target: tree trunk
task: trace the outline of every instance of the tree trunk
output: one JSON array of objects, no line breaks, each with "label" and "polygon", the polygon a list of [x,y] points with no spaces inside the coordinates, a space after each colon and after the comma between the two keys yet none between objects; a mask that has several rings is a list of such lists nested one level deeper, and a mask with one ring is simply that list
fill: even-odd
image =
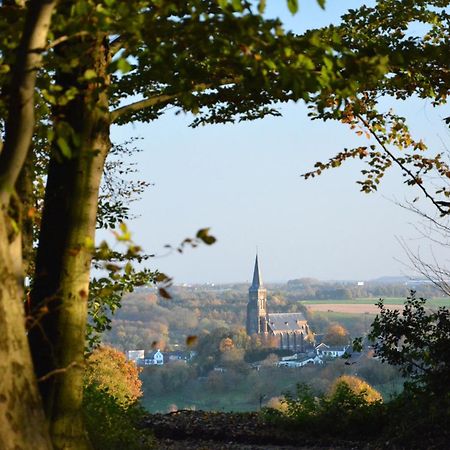
[{"label": "tree trunk", "polygon": [[[82,409],[85,340],[87,317],[87,304],[92,254],[94,244],[99,190],[105,159],[110,147],[109,132],[110,124],[106,89],[109,79],[107,72],[109,57],[106,38],[99,41],[93,40],[87,66],[79,67],[78,73],[61,74],[59,81],[65,88],[76,85],[80,92],[75,100],[57,110],[55,120],[65,120],[79,137],[80,145],[72,148],[72,157],[62,157],[54,147],[49,168],[36,264],[36,273],[31,298],[34,315],[39,318],[39,325],[30,330],[29,336],[36,371],[39,377],[43,377],[40,388],[50,426],[54,446],[58,449],[88,449],[90,445],[83,426]],[[93,69],[102,81],[100,89],[97,82],[77,86],[79,76],[88,68]]]},{"label": "tree trunk", "polygon": [[25,323],[22,292],[19,282],[22,278],[21,273],[14,272],[8,239],[8,218],[3,212],[0,216],[0,372],[1,376],[0,387],[0,449],[5,450],[26,450],[30,449],[49,450],[51,446],[45,419],[34,373],[25,330]]},{"label": "tree trunk", "polygon": [[6,450],[29,449],[50,450],[51,444],[34,373],[26,335],[23,298],[23,276],[21,235],[18,223],[13,216],[20,212],[22,199],[15,192],[14,188],[29,151],[34,127],[34,101],[36,74],[42,63],[42,53],[45,48],[52,14],[58,1],[49,0],[45,1],[31,0],[28,5],[24,27],[17,51],[10,85],[7,90],[8,100],[8,115],[5,126],[5,141],[0,156],[0,371],[1,375],[0,390],[0,448]]}]

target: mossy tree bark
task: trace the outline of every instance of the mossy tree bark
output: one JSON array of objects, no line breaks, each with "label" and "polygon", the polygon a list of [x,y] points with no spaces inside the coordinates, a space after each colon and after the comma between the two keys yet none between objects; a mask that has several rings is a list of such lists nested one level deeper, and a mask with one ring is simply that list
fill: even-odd
[{"label": "mossy tree bark", "polygon": [[[77,73],[61,73],[57,75],[58,82],[64,87],[78,86],[78,94],[72,102],[54,109],[54,121],[64,120],[73,130],[79,143],[72,145],[70,156],[64,156],[54,147],[50,161],[36,263],[35,280],[31,295],[32,310],[40,325],[30,330],[29,336],[36,372],[42,380],[40,386],[54,446],[58,449],[88,449],[90,445],[83,426],[82,409],[85,339],[90,271],[95,235],[98,195],[105,159],[110,147],[109,131],[110,125],[107,96],[109,51],[106,38],[98,38],[86,43],[89,54],[85,57],[87,66],[79,67]],[[95,81],[79,81],[87,68],[94,70],[97,75]]]}]

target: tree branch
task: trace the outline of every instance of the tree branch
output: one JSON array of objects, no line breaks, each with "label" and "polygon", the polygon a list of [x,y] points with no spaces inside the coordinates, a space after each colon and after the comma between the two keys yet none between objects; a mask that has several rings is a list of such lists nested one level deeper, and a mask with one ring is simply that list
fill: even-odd
[{"label": "tree branch", "polygon": [[110,113],[111,123],[113,123],[123,115],[133,111],[137,111],[154,106],[167,102],[174,99],[180,95],[180,92],[175,94],[164,94],[151,97],[117,108]]},{"label": "tree branch", "polygon": [[45,375],[37,379],[38,384],[39,383],[45,381],[50,378],[56,375],[63,373],[67,371],[71,368],[77,366],[81,365],[80,364],[74,361],[67,366],[67,367],[55,369],[49,372]]},{"label": "tree branch", "polygon": [[[122,116],[133,111],[138,111],[168,102],[175,99],[185,92],[178,92],[173,94],[162,94],[140,100],[130,104],[117,108],[110,113],[111,123],[116,121]],[[189,92],[201,92],[210,89],[216,88],[222,85],[237,83],[239,79],[225,79],[216,84],[210,83],[201,83],[193,86],[192,90]]]},{"label": "tree branch", "polygon": [[415,176],[411,170],[410,170],[401,162],[395,156],[385,145],[378,136],[376,132],[372,128],[367,120],[362,117],[361,115],[357,114],[356,116],[364,125],[389,157],[409,176],[422,191],[424,193],[425,197],[429,199],[438,210],[442,216],[448,215],[449,211],[444,210],[440,205],[434,198],[426,189],[423,185],[421,181]]},{"label": "tree branch", "polygon": [[0,155],[0,199],[2,207],[6,207],[10,200],[16,182],[29,150],[34,129],[35,118],[34,107],[34,95],[37,71],[42,65],[43,52],[45,48],[52,15],[59,0],[38,1],[34,0],[29,3],[24,30],[17,52],[17,57],[9,91],[8,108],[8,116],[5,127],[5,139],[3,149]]},{"label": "tree branch", "polygon": [[87,31],[81,31],[72,35],[65,35],[58,38],[52,41],[51,43],[47,45],[46,50],[47,50],[51,49],[71,39],[77,38],[83,36],[90,35],[91,33]]}]

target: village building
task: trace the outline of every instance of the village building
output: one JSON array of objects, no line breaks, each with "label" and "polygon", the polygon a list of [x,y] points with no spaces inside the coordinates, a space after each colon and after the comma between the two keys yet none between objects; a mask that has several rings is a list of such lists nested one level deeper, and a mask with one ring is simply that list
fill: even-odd
[{"label": "village building", "polygon": [[137,362],[137,360],[142,359],[144,359],[145,355],[145,350],[128,350],[126,353],[127,358],[130,362],[131,361]]},{"label": "village building", "polygon": [[350,346],[330,346],[324,343],[320,343],[316,348],[316,352],[319,357],[323,357],[334,358],[342,357],[346,352],[349,347]]},{"label": "village building", "polygon": [[160,350],[158,349],[157,351],[153,351],[147,354],[144,359],[144,365],[163,365],[164,363],[164,356]]},{"label": "village building", "polygon": [[296,368],[303,367],[310,364],[317,365],[321,365],[325,362],[317,355],[313,356],[309,356],[305,355],[303,356],[296,354],[294,358],[287,359],[282,357],[282,360],[277,363],[277,367],[283,367]]},{"label": "village building", "polygon": [[140,366],[163,365],[164,363],[164,356],[160,350],[159,350],[147,353],[143,350],[128,350],[127,355],[128,360],[134,361],[136,365]]},{"label": "village building", "polygon": [[181,362],[186,363],[192,359],[195,355],[195,351],[185,351],[177,350],[175,351],[165,352],[165,354],[164,354],[166,362]]},{"label": "village building", "polygon": [[306,319],[302,313],[269,313],[267,305],[267,290],[264,288],[260,271],[257,254],[256,256],[252,283],[249,289],[249,300],[247,306],[247,316],[246,331],[249,336],[256,334],[259,335],[276,336],[278,342],[279,348],[302,352],[305,352],[309,343],[310,330]]}]

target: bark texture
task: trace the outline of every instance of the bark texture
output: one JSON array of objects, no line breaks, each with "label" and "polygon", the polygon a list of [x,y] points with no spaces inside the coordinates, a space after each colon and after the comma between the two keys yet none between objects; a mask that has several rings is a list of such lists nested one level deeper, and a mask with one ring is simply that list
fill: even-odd
[{"label": "bark texture", "polygon": [[[87,318],[87,304],[93,245],[95,236],[98,195],[105,159],[110,148],[108,100],[105,87],[109,82],[107,71],[109,55],[106,39],[98,39],[91,42],[87,49],[92,53],[86,56],[86,66],[80,67],[78,73],[58,74],[59,83],[66,87],[77,85],[80,93],[72,102],[54,111],[55,121],[63,120],[70,125],[79,138],[80,144],[72,147],[72,155],[64,158],[55,147],[50,161],[36,263],[35,282],[31,297],[33,312],[40,324],[31,330],[29,335],[36,372],[42,380],[40,386],[54,446],[58,449],[89,449],[90,445],[83,426],[82,409],[85,338]],[[100,78],[95,82],[78,85],[79,76],[87,68],[95,70]]]},{"label": "bark texture", "polygon": [[1,213],[0,218],[0,372],[1,376],[0,385],[0,449],[5,450],[27,450],[32,449],[47,450],[51,448],[48,432],[32,364],[25,328],[25,322],[21,288],[19,282],[22,278],[20,274],[14,272],[10,249],[8,241],[7,217]]},{"label": "bark texture", "polygon": [[14,187],[28,153],[34,129],[35,118],[34,113],[34,93],[36,82],[37,71],[42,64],[42,55],[47,43],[47,38],[53,12],[58,2],[54,0],[41,1],[37,0],[31,0],[29,6],[22,37],[18,48],[16,61],[13,68],[13,74],[10,88],[8,92],[9,101],[8,110],[8,117],[5,127],[5,140],[0,158],[0,192],[2,206],[6,205],[14,191]]},{"label": "bark texture", "polygon": [[31,0],[28,5],[24,28],[16,55],[11,82],[8,91],[8,116],[5,127],[5,140],[0,156],[0,374],[0,448],[5,450],[52,449],[34,372],[26,334],[23,301],[23,275],[21,233],[14,212],[11,216],[11,208],[18,214],[22,200],[15,192],[14,188],[21,170],[28,154],[34,129],[34,94],[37,71],[42,63],[42,53],[45,48],[52,15],[57,3],[51,0],[45,1]]}]

